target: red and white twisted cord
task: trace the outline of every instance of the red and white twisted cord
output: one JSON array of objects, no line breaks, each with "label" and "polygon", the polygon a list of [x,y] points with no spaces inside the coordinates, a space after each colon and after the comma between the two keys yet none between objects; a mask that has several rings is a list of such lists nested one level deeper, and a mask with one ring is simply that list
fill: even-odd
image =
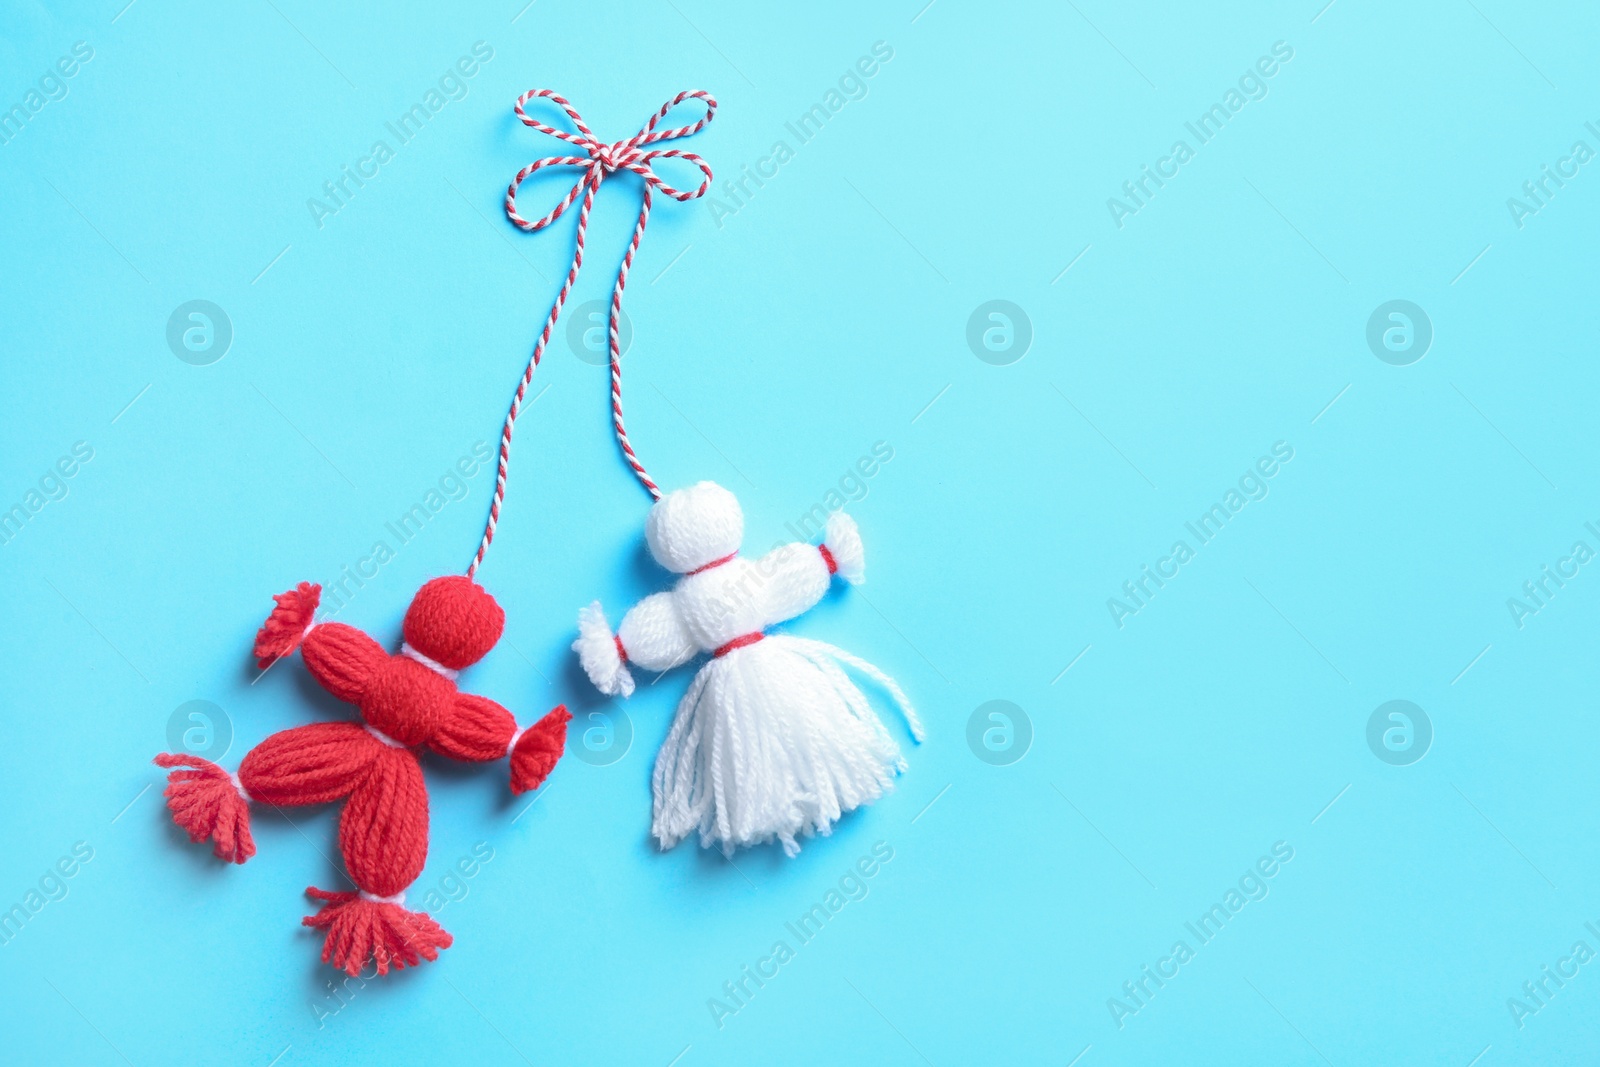
[{"label": "red and white twisted cord", "polygon": [[[505,206],[509,220],[525,231],[541,230],[562,216],[581,195],[573,258],[567,275],[556,297],[509,408],[501,436],[495,490],[485,530],[467,576],[474,576],[494,537],[504,499],[513,430],[528,388],[582,266],[588,221],[598,189],[606,177],[619,170],[631,171],[645,181],[641,211],[613,288],[609,324],[612,414],[617,437],[626,461],[653,498],[660,499],[661,491],[645,470],[628,439],[622,418],[619,326],[623,292],[649,217],[653,191],[657,190],[681,202],[704,196],[712,183],[712,170],[699,155],[675,149],[646,149],[647,145],[693,135],[711,122],[718,104],[713,96],[704,90],[682,91],[662,106],[633,137],[611,144],[600,143],[570,103],[552,90],[534,89],[521,95],[513,110],[524,125],[582,148],[588,155],[553,156],[538,160],[519,170],[506,191]],[[516,205],[517,190],[526,179],[547,166],[578,166],[585,172],[562,200],[547,214],[531,222],[518,213]],[[660,179],[650,164],[659,158],[682,159],[698,168],[703,180],[695,190],[679,190]],[[536,98],[549,99],[563,110],[578,132],[562,131],[526,114],[523,105]],[[658,131],[657,125],[672,109],[690,98],[704,101],[707,113],[696,123]]]}]

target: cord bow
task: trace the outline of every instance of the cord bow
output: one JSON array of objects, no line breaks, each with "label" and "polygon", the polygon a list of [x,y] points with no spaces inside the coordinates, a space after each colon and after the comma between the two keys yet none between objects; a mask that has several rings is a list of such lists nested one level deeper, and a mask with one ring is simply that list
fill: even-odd
[{"label": "cord bow", "polygon": [[[588,154],[545,157],[521,168],[508,187],[505,204],[509,220],[526,231],[538,231],[558,219],[581,195],[590,199],[605,177],[619,170],[628,170],[644,180],[646,209],[653,190],[683,202],[705,195],[713,181],[711,166],[699,155],[677,149],[646,149],[649,145],[690,136],[709,125],[718,106],[714,96],[703,90],[682,91],[662,106],[636,135],[610,144],[599,141],[570,102],[550,89],[535,89],[522,94],[513,108],[519,120],[528,126],[582,149]],[[521,183],[545,167],[560,165],[582,167],[586,172],[551,213],[531,222],[517,211],[516,198]],[[703,178],[698,188],[686,191],[673,187],[657,174],[650,163],[661,158],[682,159],[698,168]],[[556,128],[526,114],[523,106],[532,99],[549,99],[564,111],[578,132],[574,133]],[[697,123],[669,129],[657,129],[658,124],[672,109],[690,98],[705,101],[707,112]]]}]

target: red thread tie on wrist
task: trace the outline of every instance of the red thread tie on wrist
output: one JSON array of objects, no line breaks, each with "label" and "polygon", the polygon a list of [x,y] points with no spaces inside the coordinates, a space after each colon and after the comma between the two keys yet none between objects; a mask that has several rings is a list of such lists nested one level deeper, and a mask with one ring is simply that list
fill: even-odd
[{"label": "red thread tie on wrist", "polygon": [[837,573],[838,567],[836,559],[830,549],[825,545],[819,545],[818,549],[830,575]]},{"label": "red thread tie on wrist", "polygon": [[614,644],[622,663],[628,663],[628,657],[622,641],[619,635],[613,635]]},{"label": "red thread tie on wrist", "polygon": [[[613,287],[608,330],[610,358],[612,416],[617,440],[627,462],[654,500],[662,494],[639,461],[628,439],[622,415],[619,326],[624,288],[647,223],[655,191],[683,203],[705,195],[714,179],[710,165],[697,154],[680,150],[648,147],[661,142],[691,136],[710,124],[718,102],[705,90],[682,91],[662,106],[634,136],[611,144],[600,142],[569,102],[551,89],[534,89],[521,95],[513,108],[521,123],[575,146],[586,154],[545,157],[520,169],[508,187],[504,204],[509,220],[525,231],[539,231],[557,220],[581,197],[573,258],[568,273],[546,319],[525,372],[514,395],[501,435],[495,493],[479,549],[466,574],[472,578],[492,541],[504,499],[512,435],[526,392],[582,266],[588,222],[598,188],[609,175],[627,170],[644,180],[641,210]],[[518,213],[515,199],[522,182],[548,166],[582,167],[583,173],[569,192],[548,214],[531,221]],[[681,159],[698,169],[703,179],[695,189],[681,190],[660,179],[651,163],[664,158]],[[562,131],[526,114],[523,106],[533,99],[547,99],[561,108],[578,132]],[[707,112],[697,123],[659,130],[657,125],[674,108],[691,99],[703,101]]]}]

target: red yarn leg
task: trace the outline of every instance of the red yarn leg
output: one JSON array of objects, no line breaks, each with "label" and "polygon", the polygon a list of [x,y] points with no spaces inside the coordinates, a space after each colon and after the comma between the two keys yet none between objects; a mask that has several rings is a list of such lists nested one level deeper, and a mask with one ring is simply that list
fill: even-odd
[{"label": "red yarn leg", "polygon": [[370,767],[387,747],[361,727],[352,723],[318,723],[274,734],[244,756],[236,780],[214,762],[184,754],[161,754],[154,762],[171,770],[164,794],[174,819],[195,842],[213,841],[216,856],[240,864],[256,853],[249,825],[248,800],[255,800],[283,807],[322,803],[348,796],[365,778]]},{"label": "red yarn leg", "polygon": [[339,844],[352,879],[359,888],[381,898],[400,894],[420,875],[426,860],[428,840],[428,798],[420,764],[414,752],[385,746],[366,780],[351,794],[341,817]]},{"label": "red yarn leg", "polygon": [[331,802],[351,794],[365,779],[373,765],[389,748],[360,725],[350,722],[328,722],[305,725],[273,734],[244,756],[238,776],[251,799],[280,806],[299,806]]},{"label": "red yarn leg", "polygon": [[440,949],[450,947],[453,938],[424,913],[406,910],[400,902],[403,890],[419,877],[426,859],[428,830],[427,796],[419,762],[410,750],[383,747],[369,773],[348,799],[340,823],[340,845],[348,871],[360,892],[331,892],[310,887],[307,895],[325,903],[316,915],[304,918],[305,925],[326,930],[323,960],[355,976],[371,961],[379,974],[436,959]]},{"label": "red yarn leg", "polygon": [[171,769],[164,795],[175,822],[186,831],[193,842],[213,841],[215,855],[225,860],[242,864],[256,852],[249,826],[248,805],[232,778],[222,767],[210,761],[190,755],[163,753],[153,760],[159,766]]}]

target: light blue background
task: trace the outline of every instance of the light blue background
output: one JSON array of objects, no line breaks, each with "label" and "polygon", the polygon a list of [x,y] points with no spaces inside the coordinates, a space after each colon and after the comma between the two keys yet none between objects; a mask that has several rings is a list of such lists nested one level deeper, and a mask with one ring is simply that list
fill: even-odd
[{"label": "light blue background", "polygon": [[[991,5],[642,3],[313,4],[305,0],[27,4],[0,7],[0,106],[10,108],[80,39],[95,56],[0,154],[4,308],[0,504],[12,506],[79,440],[95,455],[0,553],[7,750],[0,779],[0,907],[10,907],[79,840],[95,855],[0,953],[7,1058],[25,1063],[558,1063],[1499,1064],[1580,1062],[1600,1036],[1600,962],[1517,1027],[1506,1002],[1600,923],[1594,637],[1600,582],[1587,567],[1519,630],[1505,602],[1598,522],[1594,270],[1600,179],[1591,163],[1519,230],[1505,203],[1600,120],[1596,13],[1585,5],[1472,2]],[[292,664],[255,683],[247,649],[274,592],[352,564],[477,441],[490,441],[570,251],[570,227],[527,236],[505,222],[498,201],[515,168],[560,147],[515,122],[510,103],[534,85],[566,93],[603,138],[622,139],[679,88],[711,88],[723,110],[691,144],[726,178],[788,139],[796,156],[720,227],[707,203],[658,203],[629,295],[629,426],[663,484],[717,478],[743,498],[752,551],[775,541],[879,440],[895,451],[857,503],[871,582],[832,598],[793,627],[871,658],[903,682],[930,725],[897,792],[788,861],[770,849],[721,858],[648,845],[650,763],[691,672],[670,674],[628,702],[634,746],[610,767],[565,759],[532,809],[509,800],[504,769],[429,762],[433,843],[421,893],[482,841],[495,855],[438,916],[457,940],[439,961],[333,1001],[301,890],[337,884],[331,809],[256,817],[257,858],[226,869],[169,824],[151,759],[184,701],[214,701],[235,731],[227,765],[272,731],[345,713]],[[532,718],[554,704],[604,711],[567,653],[577,607],[598,596],[616,613],[666,580],[640,553],[645,502],[608,438],[604,370],[575,358],[562,327],[521,427],[506,516],[481,577],[508,611],[507,640],[464,681]],[[463,568],[475,546],[493,477],[481,472],[341,613],[389,643],[419,582]],[[305,204],[480,39],[495,55],[412,142],[319,230]],[[1280,440],[1295,457],[1139,614],[1116,627],[1106,603]],[[1280,40],[1295,52],[1253,100],[1120,230],[1105,204]],[[1295,858],[1122,1029],[1106,1005],[1279,840]],[[721,1030],[706,1005],[880,840],[895,858]],[[637,184],[621,179],[600,194],[579,301],[603,298],[636,210]],[[1420,363],[1391,367],[1366,347],[1367,316],[1391,298],[1422,305],[1436,336]],[[166,347],[167,316],[191,298],[223,306],[236,334],[223,360],[192,367]],[[1436,735],[1420,763],[1391,767],[1367,748],[1367,717],[1391,698],[1421,705]],[[981,362],[965,343],[968,315],[992,298],[1026,309],[1033,347],[1009,367]],[[968,716],[994,698],[1022,707],[1035,736],[1019,763],[989,766],[967,747]],[[807,145],[784,130],[880,39],[895,55]]]}]

